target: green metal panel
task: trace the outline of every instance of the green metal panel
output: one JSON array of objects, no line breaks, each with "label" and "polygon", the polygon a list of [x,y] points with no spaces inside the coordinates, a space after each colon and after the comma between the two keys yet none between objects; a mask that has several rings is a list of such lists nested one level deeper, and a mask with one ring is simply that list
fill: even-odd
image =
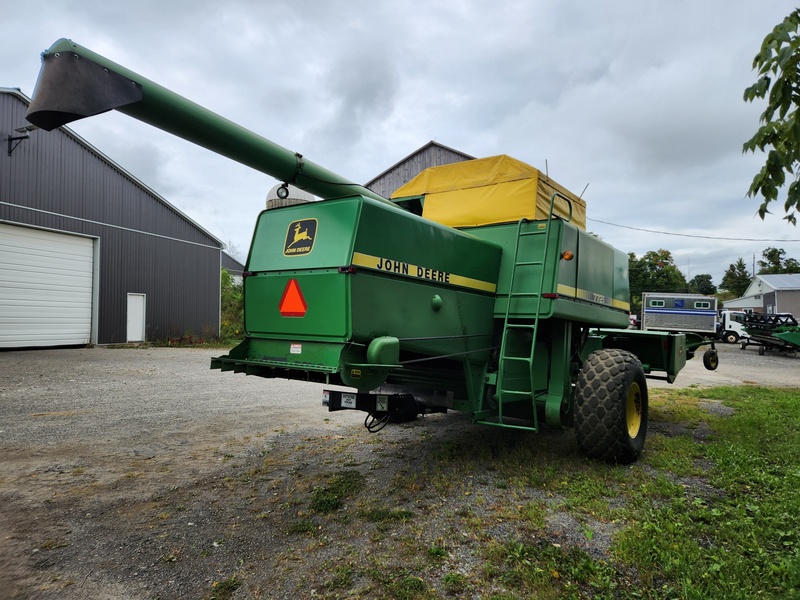
[{"label": "green metal panel", "polygon": [[569,290],[578,289],[578,271],[582,258],[579,253],[580,247],[579,243],[582,232],[575,227],[567,226],[563,228],[561,238],[560,253],[567,252],[572,252],[575,256],[570,260],[559,260],[559,269],[558,282],[560,290],[569,289]]},{"label": "green metal panel", "polygon": [[306,368],[331,373],[336,372],[339,358],[343,346],[342,344],[301,341],[290,342],[286,340],[266,339],[250,339],[248,346],[248,358],[252,360],[296,368]]},{"label": "green metal panel", "polygon": [[[358,196],[340,199],[295,205],[263,211],[258,218],[245,270],[253,272],[272,271],[293,271],[344,266],[350,264],[356,227],[361,213],[362,199]],[[309,226],[314,228],[313,240],[304,240],[306,251],[298,254],[298,245],[291,242],[297,237],[308,235]]]},{"label": "green metal panel", "polygon": [[[348,301],[347,278],[336,270],[313,270],[315,271],[291,272],[282,271],[246,277],[244,285],[245,319],[244,327],[248,335],[256,337],[275,336],[302,339],[319,339],[332,338],[344,341],[350,337],[350,318]],[[281,314],[280,303],[290,279],[294,279],[307,305],[307,310],[303,316],[285,316]]]},{"label": "green metal panel", "polygon": [[[629,269],[629,259],[628,254],[622,251],[615,249],[614,254],[614,280],[613,302],[624,311],[630,313],[630,292]],[[626,327],[630,324],[629,323],[617,325],[621,327]]]},{"label": "green metal panel", "polygon": [[629,324],[628,312],[619,310],[613,310],[588,301],[577,300],[565,297],[560,297],[555,302],[554,315],[561,319],[578,322],[590,326],[615,327],[626,328]]},{"label": "green metal panel", "polygon": [[[552,257],[559,257],[559,253],[562,222],[557,220],[531,221],[523,223],[521,227],[516,223],[469,228],[464,230],[482,239],[495,243],[503,249],[494,312],[496,318],[501,318],[505,316],[514,266],[519,231],[524,234],[532,234],[519,238],[519,247],[517,253],[519,260],[532,262],[544,260],[547,227],[552,227],[554,231],[550,235],[550,248],[548,254]],[[535,313],[536,298],[533,294],[555,293],[559,262],[557,258],[544,265],[526,265],[517,267],[517,272],[514,277],[514,294],[525,294],[513,298],[510,314],[513,317],[530,317]],[[552,300],[542,299],[540,314],[544,317],[551,316]],[[543,267],[545,271],[545,289],[539,290]]]},{"label": "green metal panel", "polygon": [[493,294],[496,289],[502,249],[497,245],[466,233],[433,222],[398,208],[387,207],[381,204],[365,199],[363,205],[354,247],[355,254],[353,264],[370,269],[392,274],[404,280],[410,279],[453,288]]},{"label": "green metal panel", "polygon": [[[519,240],[518,260],[530,262],[539,261],[547,264],[518,266],[514,281],[513,297],[510,316],[518,318],[532,318],[536,308],[536,294],[558,294],[558,300],[542,298],[539,316],[543,318],[557,317],[607,327],[628,327],[629,293],[626,255],[593,236],[564,221],[553,219],[546,221],[531,221],[523,224],[519,231],[526,235]],[[511,223],[465,229],[469,233],[500,245],[503,251],[494,315],[502,319],[505,315],[517,238],[518,224]],[[551,228],[549,249],[545,247],[547,227]],[[571,252],[573,257],[569,260],[561,257],[564,252]],[[544,268],[544,289],[538,290]],[[542,235],[527,235],[538,231]]]},{"label": "green metal panel", "polygon": [[779,331],[772,334],[772,336],[784,342],[789,345],[789,347],[793,346],[800,347],[800,331],[796,330],[792,331]]},{"label": "green metal panel", "polygon": [[[361,209],[361,197],[343,199],[299,205],[265,211],[259,215],[246,268],[252,275],[244,280],[245,308],[245,330],[249,335],[257,337],[274,336],[301,339],[331,339],[346,340],[350,338],[350,321],[349,296],[346,276],[338,272],[340,267],[350,263],[354,233]],[[295,280],[308,309],[303,315],[287,316],[281,313],[281,301],[290,279]]]},{"label": "green metal panel", "polygon": [[[467,361],[474,363],[480,378],[492,343],[494,294],[502,249],[468,234],[430,222],[396,207],[358,196],[268,210],[259,216],[247,265],[249,276],[245,278],[245,328],[253,343],[239,352],[250,367],[279,365],[293,371],[337,372],[344,384],[370,390],[388,379],[424,381],[438,390],[437,380],[452,386],[455,371],[462,378],[455,386],[468,395],[477,393],[464,382]],[[303,314],[282,314],[282,300],[291,280],[304,299]],[[455,356],[443,370],[415,364],[422,357]],[[413,363],[386,365],[384,358],[394,354]],[[224,364],[228,358],[220,357],[218,364]]]},{"label": "green metal panel", "polygon": [[578,247],[576,254],[578,261],[578,268],[576,290],[578,297],[597,305],[626,313],[618,325],[628,326],[627,315],[630,307],[629,290],[627,270],[628,258],[624,253],[612,247],[596,237],[581,231],[579,235]]},{"label": "green metal panel", "polygon": [[582,357],[584,361],[592,351],[604,348],[616,348],[629,351],[637,356],[641,362],[645,373],[663,372],[666,379],[671,382],[675,380],[677,374],[685,365],[689,350],[685,334],[677,333],[654,331],[597,329],[592,331],[582,351]]},{"label": "green metal panel", "polygon": [[480,355],[472,354],[471,359],[485,361],[491,341],[493,323],[492,310],[494,300],[491,296],[466,292],[444,286],[405,280],[394,276],[365,272],[360,272],[351,276],[351,289],[354,341],[366,342],[384,335],[401,337],[401,350],[430,356],[482,351]]},{"label": "green metal panel", "polygon": [[[487,359],[493,328],[492,310],[501,254],[499,247],[462,232],[431,222],[399,209],[393,210],[365,199],[357,228],[352,262],[358,270],[350,276],[354,342],[367,345],[375,338],[386,335],[399,337],[402,359],[415,361],[387,374],[388,382],[451,390],[467,395],[463,363],[468,360],[483,365]],[[432,368],[425,357],[452,356],[453,362],[445,367]],[[461,381],[453,381],[457,373]]]}]

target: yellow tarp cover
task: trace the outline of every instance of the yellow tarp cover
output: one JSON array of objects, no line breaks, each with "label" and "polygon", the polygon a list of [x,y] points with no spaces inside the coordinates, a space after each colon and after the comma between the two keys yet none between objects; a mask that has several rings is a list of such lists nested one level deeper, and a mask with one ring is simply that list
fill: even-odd
[{"label": "yellow tarp cover", "polygon": [[[586,225],[586,206],[585,202],[533,167],[507,155],[499,155],[491,157],[460,162],[427,169],[392,194],[392,199],[414,196],[424,196],[423,217],[451,227],[467,227],[518,221],[523,218],[534,220],[547,218],[553,193],[558,192],[568,198],[572,204],[572,223],[585,231]],[[569,207],[563,199],[556,198],[554,214],[566,220],[569,216]]]}]

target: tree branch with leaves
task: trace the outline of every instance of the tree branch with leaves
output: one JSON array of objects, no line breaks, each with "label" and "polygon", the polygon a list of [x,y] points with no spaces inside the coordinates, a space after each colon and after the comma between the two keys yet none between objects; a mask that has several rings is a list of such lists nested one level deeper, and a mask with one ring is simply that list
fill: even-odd
[{"label": "tree branch with leaves", "polygon": [[757,213],[763,219],[769,211],[769,204],[778,200],[779,193],[787,181],[787,174],[791,180],[784,203],[785,219],[796,226],[795,210],[800,209],[800,188],[797,171],[800,164],[800,117],[798,113],[800,102],[800,8],[790,14],[765,37],[760,50],[753,60],[753,69],[758,71],[758,80],[743,93],[746,102],[767,98],[767,106],[760,118],[761,125],[754,136],[743,145],[743,152],[753,152],[757,149],[767,153],[765,164],[754,178],[747,193],[749,197],[761,197],[762,201]]}]

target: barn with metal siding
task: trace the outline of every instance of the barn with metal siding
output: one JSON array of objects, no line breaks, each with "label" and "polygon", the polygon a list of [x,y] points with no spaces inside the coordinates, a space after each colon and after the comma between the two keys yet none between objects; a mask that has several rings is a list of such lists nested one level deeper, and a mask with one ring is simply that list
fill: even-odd
[{"label": "barn with metal siding", "polygon": [[396,190],[407,183],[417,175],[429,167],[438,166],[474,159],[474,157],[436,142],[431,141],[406,157],[365,184],[367,188],[387,198]]},{"label": "barn with metal siding", "polygon": [[221,267],[227,270],[232,276],[237,277],[241,279],[243,271],[243,265],[238,261],[234,258],[225,252],[223,252],[221,256]]},{"label": "barn with metal siding", "polygon": [[755,276],[744,294],[744,298],[750,297],[759,299],[755,304],[756,312],[762,312],[766,314],[789,313],[800,317],[800,273],[794,274],[764,274]]},{"label": "barn with metal siding", "polygon": [[65,126],[51,133],[16,131],[27,125],[25,117],[29,99],[17,89],[0,88],[0,135],[5,143],[0,160],[0,347],[42,347],[92,343],[107,344],[160,339],[182,335],[209,336],[219,333],[221,250],[224,244]]}]

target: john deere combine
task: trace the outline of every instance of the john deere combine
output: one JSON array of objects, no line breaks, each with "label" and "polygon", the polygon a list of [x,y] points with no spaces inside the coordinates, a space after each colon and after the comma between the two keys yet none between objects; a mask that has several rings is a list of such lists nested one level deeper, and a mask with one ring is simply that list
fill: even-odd
[{"label": "john deere combine", "polygon": [[330,410],[353,409],[366,412],[369,429],[379,429],[387,420],[413,417],[422,412],[456,410],[470,414],[474,423],[538,431],[543,424],[553,427],[575,426],[579,447],[590,456],[616,462],[632,462],[642,450],[647,428],[648,397],[645,373],[673,380],[692,353],[683,334],[628,330],[629,293],[627,256],[585,231],[585,202],[533,168],[505,155],[428,169],[395,193],[391,201],[249,131],[68,40],[60,40],[42,54],[43,64],[27,119],[47,131],[77,119],[115,109],[310,192],[322,201],[263,211],[257,219],[244,282],[246,339],[228,354],[212,360],[212,368],[266,377],[307,380],[348,387],[351,391],[325,391],[324,400]]}]

